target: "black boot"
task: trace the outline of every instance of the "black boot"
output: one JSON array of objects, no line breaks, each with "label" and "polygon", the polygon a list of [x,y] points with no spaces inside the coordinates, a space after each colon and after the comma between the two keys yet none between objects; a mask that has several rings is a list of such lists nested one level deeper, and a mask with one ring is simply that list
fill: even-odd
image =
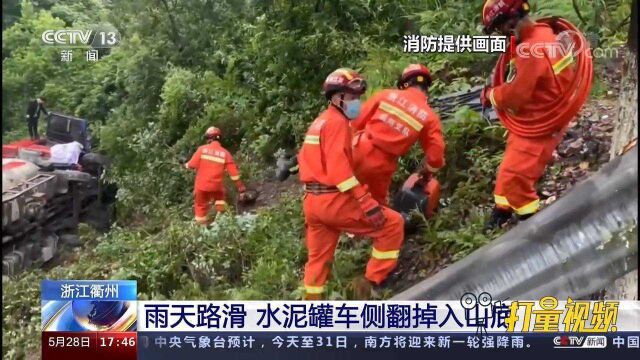
[{"label": "black boot", "polygon": [[489,220],[485,225],[484,230],[489,231],[494,230],[500,228],[510,221],[512,217],[512,213],[510,210],[506,210],[495,207],[492,212],[491,216]]}]

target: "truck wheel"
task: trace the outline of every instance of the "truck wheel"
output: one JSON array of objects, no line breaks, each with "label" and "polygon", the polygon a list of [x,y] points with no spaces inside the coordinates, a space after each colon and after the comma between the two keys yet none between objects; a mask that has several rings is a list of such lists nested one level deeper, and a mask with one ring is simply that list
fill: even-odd
[{"label": "truck wheel", "polygon": [[103,169],[107,168],[110,164],[109,160],[106,156],[96,153],[88,153],[83,156],[80,160],[80,164],[83,168],[83,170],[91,174],[91,175],[99,177],[103,171]]}]

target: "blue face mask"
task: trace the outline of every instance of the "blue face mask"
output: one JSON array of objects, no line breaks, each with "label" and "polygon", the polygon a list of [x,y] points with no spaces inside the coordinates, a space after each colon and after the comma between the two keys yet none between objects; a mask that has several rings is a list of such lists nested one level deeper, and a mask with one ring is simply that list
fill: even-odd
[{"label": "blue face mask", "polygon": [[354,100],[348,101],[344,101],[345,107],[344,112],[345,116],[351,120],[352,120],[358,117],[361,111],[361,102],[358,98]]}]

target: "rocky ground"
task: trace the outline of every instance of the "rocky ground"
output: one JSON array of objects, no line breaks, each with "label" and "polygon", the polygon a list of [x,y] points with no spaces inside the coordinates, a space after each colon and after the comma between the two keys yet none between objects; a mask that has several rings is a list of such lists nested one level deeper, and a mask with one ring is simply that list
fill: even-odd
[{"label": "rocky ground", "polygon": [[254,203],[246,205],[238,204],[238,208],[239,212],[251,212],[263,207],[267,207],[277,204],[282,196],[286,195],[291,196],[302,195],[302,187],[298,179],[297,175],[293,175],[283,182],[280,182],[274,179],[265,180],[255,184],[248,184],[248,188],[254,190],[258,193],[258,197]]},{"label": "rocky ground", "polygon": [[559,146],[554,156],[554,163],[549,167],[539,186],[539,194],[541,198],[543,207],[547,206],[555,201],[579,182],[598,170],[601,166],[609,161],[609,152],[611,144],[611,138],[613,131],[613,118],[617,116],[616,101],[612,99],[602,99],[589,102],[582,111],[579,119],[571,124],[563,141]]},{"label": "rocky ground", "polygon": [[609,161],[611,142],[614,126],[614,120],[618,115],[618,96],[620,88],[620,67],[613,65],[605,67],[605,83],[608,89],[605,98],[592,99],[585,105],[576,121],[572,122],[563,141],[559,146],[554,156],[554,165],[549,166],[545,175],[539,184],[539,193],[544,207],[552,203],[573,187],[577,183],[594,173],[604,164]]}]

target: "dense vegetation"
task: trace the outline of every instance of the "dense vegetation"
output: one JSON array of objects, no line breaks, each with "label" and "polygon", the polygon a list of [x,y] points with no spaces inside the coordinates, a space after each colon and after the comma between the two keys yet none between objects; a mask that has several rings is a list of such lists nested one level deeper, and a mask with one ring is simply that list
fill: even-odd
[{"label": "dense vegetation", "polygon": [[[300,271],[305,259],[300,199],[287,197],[270,208],[261,209],[255,217],[224,215],[212,229],[201,229],[191,224],[191,198],[192,176],[179,165],[199,145],[204,128],[214,124],[224,130],[224,144],[236,153],[245,177],[256,182],[270,172],[269,166],[277,149],[295,149],[309,123],[325,104],[320,94],[320,83],[331,70],[341,66],[355,67],[367,76],[372,91],[392,85],[401,68],[414,61],[426,62],[436,76],[432,96],[483,83],[495,59],[492,55],[468,54],[402,54],[402,34],[480,34],[479,13],[483,0],[464,1],[430,0],[316,0],[312,1],[224,0],[175,1],[167,0],[104,0],[26,1],[3,1],[3,127],[3,142],[25,135],[23,115],[27,100],[41,93],[49,99],[50,109],[90,119],[101,150],[115,161],[109,176],[120,188],[118,195],[119,222],[113,230],[103,236],[84,230],[85,245],[66,266],[28,272],[7,284],[3,292],[3,352],[10,357],[21,357],[37,348],[39,340],[39,299],[37,284],[42,278],[136,278],[141,298],[174,298],[295,299],[300,297]],[[489,127],[474,114],[462,108],[445,127],[447,142],[447,168],[440,176],[449,205],[426,227],[420,241],[425,254],[447,253],[457,259],[491,239],[480,232],[489,204],[493,174],[501,156],[502,131],[499,126]],[[536,14],[565,16],[609,45],[622,44],[630,1],[579,0],[577,14],[571,1],[532,1]],[[103,51],[97,63],[86,62],[82,50],[75,51],[73,63],[60,63],[60,48],[41,46],[40,35],[45,29],[84,28],[108,24],[118,29],[123,40],[119,47]],[[350,298],[348,281],[361,272],[368,253],[367,243],[343,242],[338,252],[329,297]],[[414,151],[403,162],[396,179],[403,179],[417,164],[420,152]]]}]

